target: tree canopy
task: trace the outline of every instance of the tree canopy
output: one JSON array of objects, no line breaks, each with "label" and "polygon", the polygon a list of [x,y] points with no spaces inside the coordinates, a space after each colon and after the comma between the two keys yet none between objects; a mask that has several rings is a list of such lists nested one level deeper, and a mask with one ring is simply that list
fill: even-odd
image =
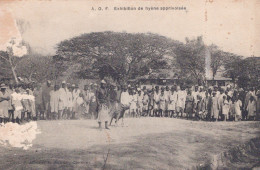
[{"label": "tree canopy", "polygon": [[112,74],[111,76],[118,79],[130,79],[148,73],[150,69],[162,68],[167,67],[167,63],[164,57],[172,54],[173,47],[181,43],[177,41],[174,41],[165,37],[154,34],[145,34],[141,33],[135,34],[107,32],[98,32],[96,33],[84,34],[80,36],[60,42],[57,47],[57,53],[59,60],[64,61],[62,66],[68,67],[80,63],[79,67],[75,71],[76,75],[82,78],[93,77],[99,75],[101,78],[107,74]]},{"label": "tree canopy", "polygon": [[219,73],[223,73],[224,76],[237,80],[241,87],[252,85],[256,86],[259,82],[259,57],[252,57],[243,59],[243,57],[231,53],[225,52],[217,46],[213,44],[209,46],[204,44],[202,36],[190,40],[187,38],[185,43],[173,40],[160,35],[149,33],[141,33],[96,32],[92,33],[84,34],[61,42],[57,44],[56,56],[43,56],[31,52],[30,48],[27,44],[28,53],[22,57],[17,57],[6,51],[0,51],[0,78],[20,77],[25,78],[29,81],[34,81],[41,82],[50,79],[56,80],[63,78],[71,80],[81,78],[85,79],[92,78],[96,79],[99,78],[109,77],[119,82],[119,80],[127,81],[127,80],[158,73],[162,70],[166,70],[179,79],[179,82],[184,82],[184,84],[203,84],[205,81],[206,57],[210,56],[210,61],[209,66],[213,74],[213,79]]}]

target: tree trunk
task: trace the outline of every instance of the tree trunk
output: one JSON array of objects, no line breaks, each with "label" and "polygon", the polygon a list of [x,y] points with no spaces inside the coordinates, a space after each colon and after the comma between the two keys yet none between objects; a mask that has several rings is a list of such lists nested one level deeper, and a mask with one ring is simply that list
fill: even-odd
[{"label": "tree trunk", "polygon": [[216,72],[214,70],[212,75],[213,81],[215,78]]},{"label": "tree trunk", "polygon": [[16,84],[18,84],[18,80],[17,75],[15,71],[15,69],[12,62],[11,57],[10,55],[9,57],[9,61],[11,68],[13,76],[15,80]]}]

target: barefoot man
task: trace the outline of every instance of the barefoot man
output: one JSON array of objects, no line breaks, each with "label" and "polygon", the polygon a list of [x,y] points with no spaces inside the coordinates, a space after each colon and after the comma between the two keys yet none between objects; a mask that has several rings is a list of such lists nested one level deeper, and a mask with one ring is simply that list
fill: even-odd
[{"label": "barefoot man", "polygon": [[105,88],[106,83],[103,79],[101,82],[101,85],[97,92],[97,96],[98,110],[98,118],[99,128],[102,129],[102,125],[101,127],[102,122],[105,122],[105,128],[108,129],[109,129],[108,126],[109,114],[109,110],[108,106],[109,102],[108,93],[106,87]]}]

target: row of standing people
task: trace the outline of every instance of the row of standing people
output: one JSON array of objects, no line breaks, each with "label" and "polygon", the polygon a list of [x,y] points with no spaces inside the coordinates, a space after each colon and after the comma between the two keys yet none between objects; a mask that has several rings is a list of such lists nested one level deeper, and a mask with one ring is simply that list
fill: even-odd
[{"label": "row of standing people", "polygon": [[96,87],[95,88],[96,84],[92,84],[90,87],[86,85],[83,91],[79,89],[78,85],[74,85],[68,86],[68,84],[63,81],[60,86],[56,84],[57,85],[52,86],[50,81],[47,81],[46,85],[39,89],[35,89],[32,85],[21,84],[13,86],[6,86],[5,84],[1,84],[0,89],[0,123],[13,122],[20,123],[24,121],[36,120],[41,119],[73,119],[87,116],[93,118],[97,118],[97,107],[95,91]]},{"label": "row of standing people", "polygon": [[75,119],[85,117],[96,118],[97,116],[96,111],[97,113],[96,93],[97,84],[92,84],[89,86],[85,85],[82,91],[77,84],[70,85],[64,81],[62,82],[60,86],[56,83],[53,88],[49,80],[43,88],[41,92],[42,96],[42,100],[38,104],[40,115],[45,115],[46,119]]},{"label": "row of standing people", "polygon": [[36,118],[35,99],[35,98],[31,89],[26,86],[17,85],[13,88],[5,85],[6,84],[1,84],[0,89],[1,87],[0,98],[0,123],[4,123],[12,121],[15,122],[19,123],[25,120],[30,121],[28,120],[32,120]]},{"label": "row of standing people", "polygon": [[202,87],[195,86],[194,91],[190,88],[186,89],[174,86],[170,88],[167,86],[166,88],[162,87],[161,90],[158,85],[154,89],[148,90],[144,87],[143,89],[137,88],[138,89],[124,88],[121,97],[121,103],[126,106],[129,106],[129,112],[133,117],[140,116],[174,117],[183,117],[192,119],[205,120],[235,120],[248,119],[255,120],[259,114],[259,96],[260,98],[259,90],[256,94],[252,89],[243,96],[242,93],[244,91],[237,91],[234,89],[226,89],[226,92],[223,88],[214,87],[214,90],[208,89],[206,90]]},{"label": "row of standing people", "polygon": [[[140,116],[175,117],[182,117],[195,119],[212,120],[225,120],[256,119],[259,113],[259,91],[256,92],[252,89],[247,92],[243,90],[238,91],[229,88],[225,91],[214,86],[214,90],[208,89],[206,90],[202,87],[195,86],[194,90],[181,88],[177,86],[159,88],[159,86],[149,90],[145,87],[142,89],[123,86],[123,88],[114,86],[109,89],[110,103],[116,102],[120,103],[124,106],[129,108],[127,112],[130,115],[135,117]],[[86,85],[83,90],[80,90],[77,84],[68,85],[64,80],[59,87],[59,85],[52,86],[49,80],[42,90],[35,90],[29,86],[17,86],[14,88],[9,88],[2,83],[0,97],[0,115],[1,121],[22,120],[26,119],[28,120],[41,118],[54,119],[73,119],[78,118],[83,115],[93,118],[97,118],[98,106],[99,100],[97,100],[98,95],[97,90],[97,84]]]}]

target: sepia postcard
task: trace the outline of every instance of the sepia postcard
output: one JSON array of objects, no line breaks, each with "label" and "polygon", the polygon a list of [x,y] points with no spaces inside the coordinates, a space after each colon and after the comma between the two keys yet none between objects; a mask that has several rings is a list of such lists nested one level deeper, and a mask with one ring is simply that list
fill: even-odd
[{"label": "sepia postcard", "polygon": [[260,0],[94,0],[0,0],[0,169],[120,169],[124,170],[141,169],[170,169],[260,169],[260,9]]}]

